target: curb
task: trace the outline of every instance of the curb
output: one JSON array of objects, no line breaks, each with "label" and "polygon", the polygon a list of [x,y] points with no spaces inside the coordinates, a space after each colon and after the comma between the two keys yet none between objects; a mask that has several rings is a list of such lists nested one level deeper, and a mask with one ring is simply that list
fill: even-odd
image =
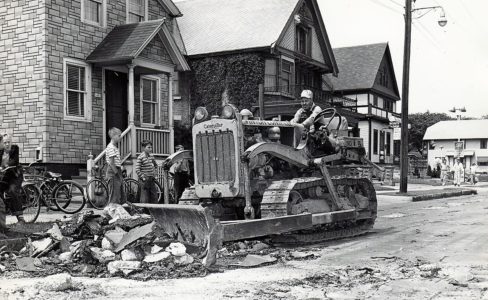
[{"label": "curb", "polygon": [[477,190],[467,189],[462,189],[464,190],[446,192],[429,194],[424,195],[412,196],[412,201],[414,202],[430,200],[437,199],[467,195],[472,195],[477,194]]}]

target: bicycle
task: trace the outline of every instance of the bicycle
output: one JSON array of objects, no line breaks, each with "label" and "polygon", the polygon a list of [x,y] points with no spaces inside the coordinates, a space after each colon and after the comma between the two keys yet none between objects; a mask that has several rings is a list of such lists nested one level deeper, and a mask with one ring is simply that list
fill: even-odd
[{"label": "bicycle", "polygon": [[[25,185],[20,188],[19,198],[22,202],[22,206],[23,216],[26,223],[34,223],[37,219],[39,215],[41,206],[40,203],[40,198],[41,192],[37,186],[33,185]],[[12,198],[10,194],[7,190],[7,184],[4,180],[4,177],[7,171],[7,170],[16,168],[15,166],[11,166],[4,169],[0,171],[0,183],[4,192],[0,193],[0,197],[5,204],[7,204]],[[10,206],[6,205],[8,211]],[[7,211],[8,215],[11,212]]]},{"label": "bicycle", "polygon": [[[48,171],[43,167],[32,167],[32,165],[38,162],[32,162],[26,169],[26,173],[25,177],[27,182],[26,186],[33,185],[37,186],[41,192],[40,200],[47,208],[47,210],[60,211],[69,214],[73,214],[82,210],[86,203],[86,199],[84,195],[84,191],[82,186],[75,182],[70,180],[63,180],[60,173],[56,173]],[[74,199],[78,200],[72,202]]]},{"label": "bicycle", "polygon": [[[111,202],[110,194],[111,181],[106,181],[103,175],[104,175],[105,165],[101,167],[97,165],[92,167],[92,174],[93,178],[87,184],[86,189],[86,193],[88,201],[95,209],[102,209]],[[133,203],[137,203],[139,200],[140,190],[141,188],[140,184],[137,180],[127,177],[124,169],[123,177],[124,175],[123,186],[128,202]],[[159,182],[155,181],[158,191],[158,203],[162,197],[162,188]]]}]

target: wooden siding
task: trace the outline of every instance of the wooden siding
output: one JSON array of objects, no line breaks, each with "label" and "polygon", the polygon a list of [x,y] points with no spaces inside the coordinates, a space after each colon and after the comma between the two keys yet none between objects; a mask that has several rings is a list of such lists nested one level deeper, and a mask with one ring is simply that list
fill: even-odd
[{"label": "wooden siding", "polygon": [[325,63],[324,55],[323,54],[320,45],[317,33],[314,27],[311,31],[312,36],[311,45],[311,51],[312,59],[318,61],[322,63]]},{"label": "wooden siding", "polygon": [[293,21],[287,29],[280,44],[278,45],[280,46],[291,51],[295,51],[295,26],[296,26],[294,22]]}]

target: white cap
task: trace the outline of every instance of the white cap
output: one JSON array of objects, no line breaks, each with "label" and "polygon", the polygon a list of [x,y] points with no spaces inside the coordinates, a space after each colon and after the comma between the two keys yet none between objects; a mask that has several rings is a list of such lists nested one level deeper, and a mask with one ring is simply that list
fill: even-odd
[{"label": "white cap", "polygon": [[311,90],[303,90],[301,94],[301,98],[307,98],[311,99],[313,98],[313,94]]}]

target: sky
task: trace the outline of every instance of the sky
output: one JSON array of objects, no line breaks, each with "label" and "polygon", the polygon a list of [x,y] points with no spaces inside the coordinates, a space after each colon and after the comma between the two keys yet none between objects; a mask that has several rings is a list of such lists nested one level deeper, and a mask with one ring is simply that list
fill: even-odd
[{"label": "sky", "polygon": [[[419,18],[413,20],[410,71],[409,113],[430,111],[451,114],[447,111],[453,107],[466,107],[466,117],[480,117],[488,114],[488,22],[483,22],[488,12],[488,0],[417,0],[414,4],[414,8],[418,8],[441,5],[444,9],[448,23],[444,28],[437,24],[441,10],[432,11]],[[401,94],[402,85],[404,35],[404,0],[317,0],[322,14],[332,48],[383,42],[389,42],[397,81]],[[413,18],[418,17],[419,13],[414,13]],[[422,15],[426,10],[418,12]],[[398,112],[401,105],[398,102]]]}]

